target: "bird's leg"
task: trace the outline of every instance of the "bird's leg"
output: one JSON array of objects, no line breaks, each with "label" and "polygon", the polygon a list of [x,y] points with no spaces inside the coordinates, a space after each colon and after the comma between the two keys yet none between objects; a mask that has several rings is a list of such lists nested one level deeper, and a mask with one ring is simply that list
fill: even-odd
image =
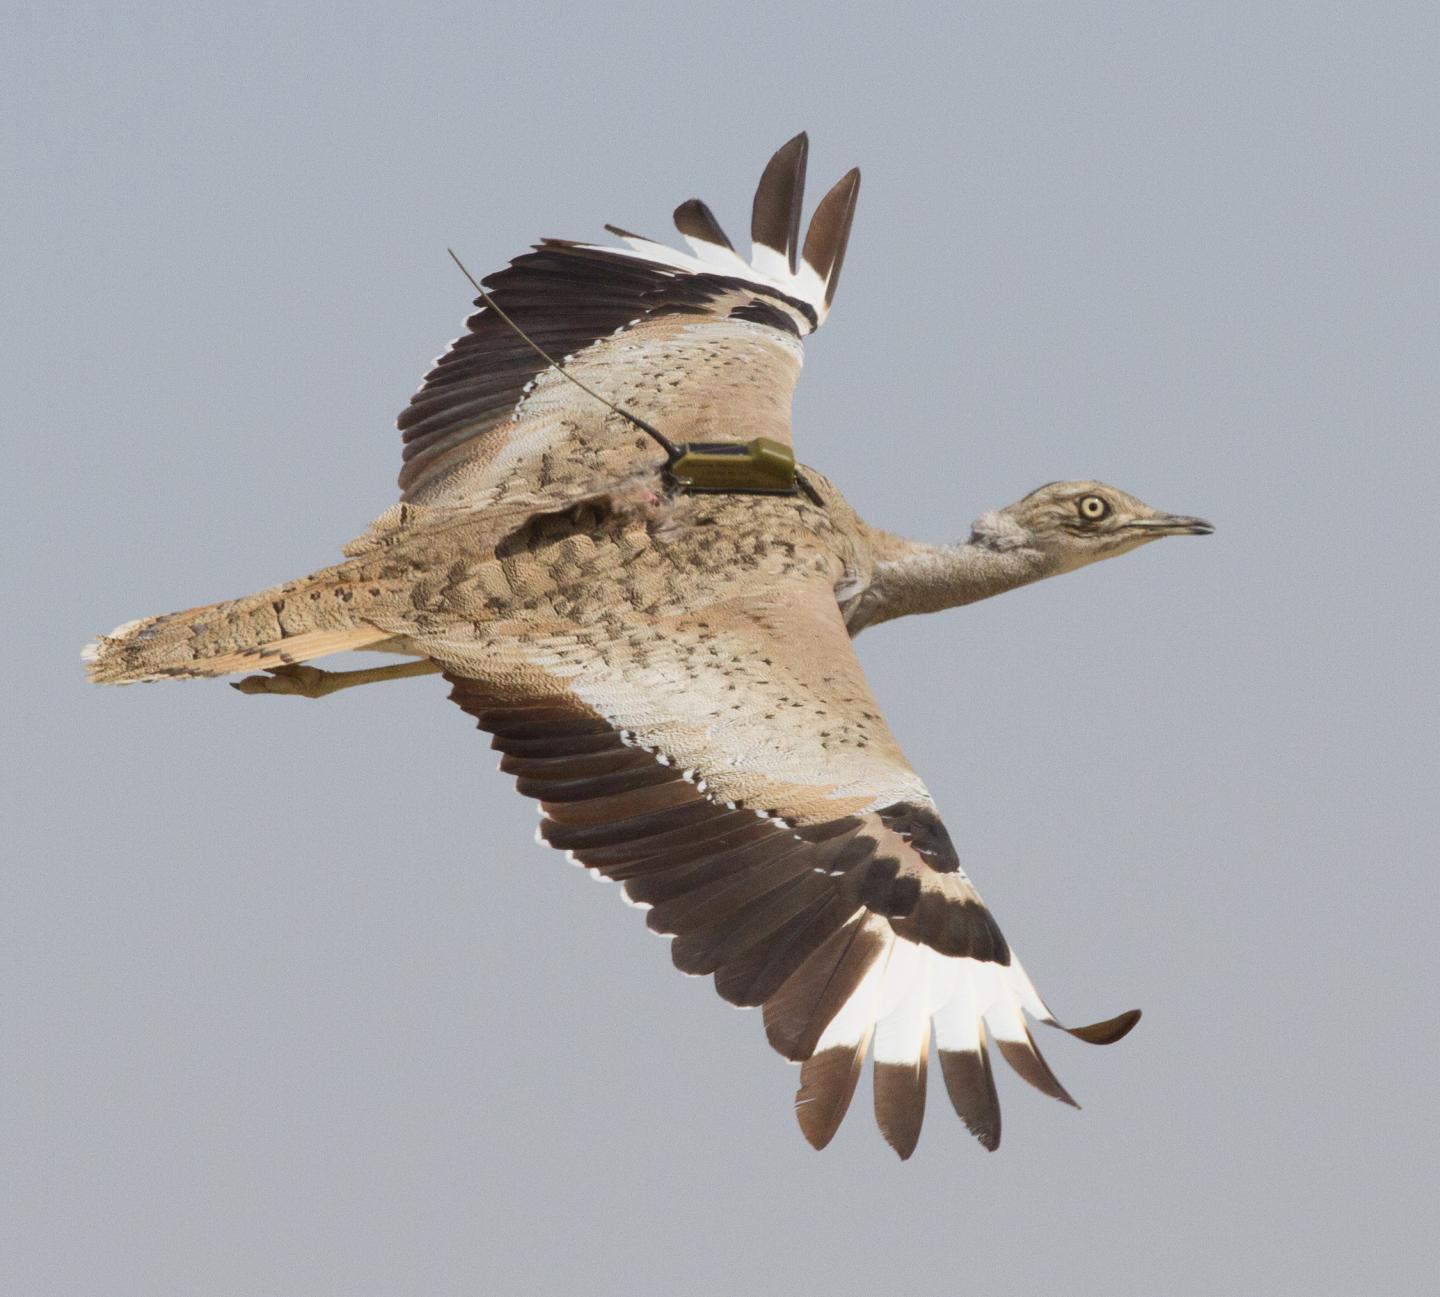
[{"label": "bird's leg", "polygon": [[267,668],[268,674],[247,677],[230,685],[243,693],[289,695],[310,698],[320,698],[341,690],[362,685],[437,673],[443,669],[429,658],[375,668],[336,672],[328,671],[302,664],[290,664]]}]

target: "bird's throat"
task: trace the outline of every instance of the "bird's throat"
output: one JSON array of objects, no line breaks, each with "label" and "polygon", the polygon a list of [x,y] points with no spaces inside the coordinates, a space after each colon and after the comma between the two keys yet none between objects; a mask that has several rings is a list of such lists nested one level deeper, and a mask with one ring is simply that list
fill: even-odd
[{"label": "bird's throat", "polygon": [[1021,546],[998,547],[987,543],[971,541],[963,544],[935,546],[915,544],[903,554],[878,564],[869,587],[847,609],[847,620],[852,632],[896,617],[933,612],[969,604],[1052,575],[1056,568],[1052,560],[1039,550]]}]

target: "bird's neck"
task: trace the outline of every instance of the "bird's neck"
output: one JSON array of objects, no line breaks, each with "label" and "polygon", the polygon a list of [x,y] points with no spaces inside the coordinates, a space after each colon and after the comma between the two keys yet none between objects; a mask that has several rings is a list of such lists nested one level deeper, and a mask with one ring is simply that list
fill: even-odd
[{"label": "bird's neck", "polygon": [[979,533],[964,544],[934,545],[908,541],[894,543],[876,565],[869,587],[845,608],[851,632],[901,616],[932,612],[969,604],[1049,576],[1060,570],[1053,558],[1018,541]]}]

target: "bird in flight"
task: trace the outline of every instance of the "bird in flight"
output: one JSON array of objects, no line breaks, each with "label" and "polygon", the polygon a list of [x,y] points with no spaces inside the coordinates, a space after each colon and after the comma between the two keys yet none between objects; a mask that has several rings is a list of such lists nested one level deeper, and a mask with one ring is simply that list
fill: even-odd
[{"label": "bird in flight", "polygon": [[[402,676],[441,673],[541,813],[540,838],[622,888],[688,975],[713,975],[720,995],[737,1006],[761,1006],[769,1043],[801,1067],[795,1108],[804,1136],[819,1149],[834,1137],[873,1048],[875,1118],[900,1157],[912,1154],[922,1125],[932,1036],[946,1093],[962,1121],[987,1149],[998,1146],[1001,1125],[989,1045],[1042,1093],[1073,1103],[1041,1055],[1026,1019],[1060,1027],[964,871],[932,797],[885,724],[849,641],[863,629],[891,619],[963,605],[1176,535],[1208,534],[1202,519],[1164,513],[1100,481],[1056,481],[977,519],[963,543],[930,545],[868,526],[821,473],[794,465],[789,414],[806,338],[825,321],[836,292],[860,183],[853,169],[824,196],[800,240],[807,138],[799,134],[770,159],[753,200],[751,257],[738,253],[705,203],[691,199],[674,212],[687,252],[609,226],[621,247],[546,239],[483,281],[465,332],[434,366],[398,421],[405,445],[400,500],[343,550],[344,562],[244,598],[127,623],[85,649],[89,678],[109,684],[258,672],[234,684],[243,693],[313,697]],[[341,673],[305,664],[357,648],[405,656],[401,663]],[[1118,1041],[1140,1017],[1136,1010],[1068,1033],[1093,1044]]]}]

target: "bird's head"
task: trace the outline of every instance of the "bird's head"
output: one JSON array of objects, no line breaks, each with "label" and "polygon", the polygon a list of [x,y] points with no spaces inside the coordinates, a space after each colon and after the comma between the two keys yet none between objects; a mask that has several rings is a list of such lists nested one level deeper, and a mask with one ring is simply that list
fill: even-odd
[{"label": "bird's head", "polygon": [[1162,512],[1119,489],[1096,481],[1063,481],[1042,486],[1014,504],[984,515],[975,522],[972,540],[998,548],[1024,548],[1041,551],[1055,563],[1056,572],[1068,571],[1130,550],[1167,535],[1209,535],[1214,528],[1202,519]]}]

